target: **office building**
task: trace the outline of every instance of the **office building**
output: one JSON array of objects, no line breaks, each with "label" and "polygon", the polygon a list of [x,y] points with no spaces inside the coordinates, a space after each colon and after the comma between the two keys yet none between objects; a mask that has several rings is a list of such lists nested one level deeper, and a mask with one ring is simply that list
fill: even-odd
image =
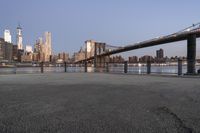
[{"label": "office building", "polygon": [[138,63],[138,57],[136,56],[133,56],[129,57],[129,63]]},{"label": "office building", "polygon": [[164,57],[164,50],[162,49],[158,50],[156,52],[156,58],[161,59],[165,58]]},{"label": "office building", "polygon": [[82,48],[78,51],[80,52],[74,53],[74,61],[76,62],[82,60],[86,59],[85,58],[85,52]]},{"label": "office building", "polygon": [[60,60],[60,62],[68,62],[69,60],[69,54],[64,52],[60,53],[58,55],[58,60]]},{"label": "office building", "polygon": [[5,42],[12,43],[11,37],[10,30],[6,29],[4,32],[4,38]]},{"label": "office building", "polygon": [[34,46],[34,53],[37,53],[38,54],[38,58],[39,62],[43,61],[44,62],[50,62],[50,58],[52,55],[52,48],[51,33],[49,32],[45,32],[44,36],[44,40],[43,42],[43,38],[40,37],[36,42],[36,44]]},{"label": "office building", "polygon": [[12,60],[13,47],[12,43],[4,42],[6,41],[2,38],[0,38],[0,60],[8,61],[8,62]]},{"label": "office building", "polygon": [[22,50],[23,49],[23,45],[22,40],[23,42],[22,33],[22,29],[20,25],[17,27],[17,34],[16,39],[17,37],[16,41],[17,40],[16,44],[17,44],[19,50]]},{"label": "office building", "polygon": [[18,46],[17,45],[13,45],[12,56],[12,57],[14,61],[18,61]]},{"label": "office building", "polygon": [[21,62],[32,62],[33,60],[33,54],[29,52],[25,52],[21,57]]},{"label": "office building", "polygon": [[30,45],[26,45],[25,50],[25,52],[29,53],[33,53],[32,46]]},{"label": "office building", "polygon": [[0,61],[4,60],[3,59],[3,51],[4,47],[3,49],[4,39],[2,38],[0,38]]},{"label": "office building", "polygon": [[44,41],[45,47],[45,61],[50,61],[50,57],[52,54],[52,47],[51,34],[50,32],[45,32],[45,43]]},{"label": "office building", "polygon": [[154,62],[154,58],[152,56],[146,55],[144,56],[142,56],[139,60],[140,63],[147,63],[148,61],[153,62]]},{"label": "office building", "polygon": [[118,56],[113,56],[109,58],[109,62],[114,63],[123,63],[125,61],[123,57],[120,55]]},{"label": "office building", "polygon": [[164,63],[165,61],[164,54],[164,50],[162,49],[160,49],[156,51],[156,56],[155,61],[158,63]]}]

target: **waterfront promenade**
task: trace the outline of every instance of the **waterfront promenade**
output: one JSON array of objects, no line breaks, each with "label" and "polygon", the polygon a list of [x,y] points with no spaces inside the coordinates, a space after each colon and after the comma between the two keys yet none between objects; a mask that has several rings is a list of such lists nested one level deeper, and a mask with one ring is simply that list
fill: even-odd
[{"label": "waterfront promenade", "polygon": [[130,75],[120,74],[88,73],[55,73],[53,74],[29,74],[7,75],[0,75],[0,133],[85,133],[168,133],[200,133],[200,78],[186,78],[167,76]]}]

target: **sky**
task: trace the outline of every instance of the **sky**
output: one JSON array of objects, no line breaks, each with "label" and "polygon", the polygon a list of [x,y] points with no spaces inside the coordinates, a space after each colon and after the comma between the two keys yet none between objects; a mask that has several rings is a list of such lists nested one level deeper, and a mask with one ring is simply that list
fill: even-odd
[{"label": "sky", "polygon": [[[98,41],[105,42],[108,44],[116,46],[123,46],[135,43],[139,41],[143,41],[157,37],[173,33],[192,25],[194,23],[200,22],[200,7],[199,9],[200,1],[198,0],[155,0],[151,1],[145,0],[0,0],[1,5],[0,12],[0,37],[3,37],[3,33],[4,29],[11,29],[12,41],[16,43],[16,28],[20,22],[23,29],[23,45],[34,45],[37,39],[43,35],[46,30],[52,33],[52,45],[54,53],[63,52],[67,52],[71,54],[78,51],[85,41],[92,39]],[[163,48],[166,56],[186,56],[186,41],[167,44],[127,52],[122,55],[129,56],[135,55],[139,56],[146,55],[151,55],[155,56],[155,51],[158,49]],[[198,38],[197,45],[197,55],[200,56],[200,41]]]}]

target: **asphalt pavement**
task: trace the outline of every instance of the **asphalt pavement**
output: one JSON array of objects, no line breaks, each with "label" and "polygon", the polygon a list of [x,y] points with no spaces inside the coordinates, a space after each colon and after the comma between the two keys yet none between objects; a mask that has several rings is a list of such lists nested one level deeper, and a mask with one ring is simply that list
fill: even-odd
[{"label": "asphalt pavement", "polygon": [[200,133],[200,78],[186,78],[166,76],[129,75],[121,74],[86,73],[85,73],[56,73],[52,74],[28,74],[6,75],[0,75],[0,133]]}]

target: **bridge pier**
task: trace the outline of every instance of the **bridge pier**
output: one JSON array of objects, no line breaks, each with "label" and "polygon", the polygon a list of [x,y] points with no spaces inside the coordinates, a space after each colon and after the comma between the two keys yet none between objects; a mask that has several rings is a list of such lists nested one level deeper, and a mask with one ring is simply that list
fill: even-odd
[{"label": "bridge pier", "polygon": [[189,35],[188,39],[187,40],[187,74],[194,75],[192,74],[196,74],[195,63],[196,65],[196,35]]}]

